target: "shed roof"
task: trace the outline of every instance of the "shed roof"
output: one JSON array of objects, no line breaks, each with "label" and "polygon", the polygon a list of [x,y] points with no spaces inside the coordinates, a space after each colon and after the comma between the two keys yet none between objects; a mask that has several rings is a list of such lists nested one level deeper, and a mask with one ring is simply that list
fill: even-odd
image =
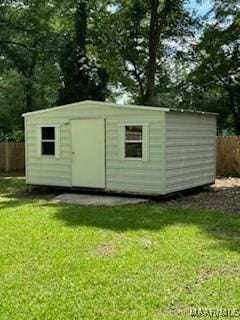
[{"label": "shed roof", "polygon": [[23,117],[31,115],[34,115],[42,113],[49,112],[55,110],[57,111],[71,106],[84,105],[95,105],[110,107],[121,108],[136,109],[149,111],[153,111],[170,112],[170,111],[179,112],[184,113],[182,112],[191,113],[196,113],[204,115],[213,115],[217,116],[217,113],[198,111],[184,109],[180,109],[166,108],[149,106],[135,105],[124,105],[108,102],[104,102],[88,100],[87,100],[79,102],[51,108],[43,109],[41,109],[36,111],[25,113],[24,112]]}]

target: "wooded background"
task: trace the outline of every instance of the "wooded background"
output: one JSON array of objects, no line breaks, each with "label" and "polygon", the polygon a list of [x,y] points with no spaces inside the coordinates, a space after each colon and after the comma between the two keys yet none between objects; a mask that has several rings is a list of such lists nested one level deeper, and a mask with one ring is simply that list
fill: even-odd
[{"label": "wooded background", "polygon": [[240,11],[239,0],[72,0],[2,0],[0,7],[0,139],[21,140],[23,125],[22,113],[88,99],[131,103],[164,107],[209,111],[219,113],[218,122],[218,132],[240,135]]}]

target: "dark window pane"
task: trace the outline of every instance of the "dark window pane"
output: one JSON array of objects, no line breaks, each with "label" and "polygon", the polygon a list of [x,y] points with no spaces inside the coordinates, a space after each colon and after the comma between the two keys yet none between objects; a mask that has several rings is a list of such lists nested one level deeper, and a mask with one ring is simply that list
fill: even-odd
[{"label": "dark window pane", "polygon": [[53,127],[42,127],[42,140],[54,140],[55,138],[55,128]]},{"label": "dark window pane", "polygon": [[126,140],[135,140],[137,141],[142,140],[142,126],[126,126]]},{"label": "dark window pane", "polygon": [[128,158],[142,158],[142,143],[125,143],[125,157]]},{"label": "dark window pane", "polygon": [[55,143],[53,142],[42,142],[42,155],[55,155]]}]

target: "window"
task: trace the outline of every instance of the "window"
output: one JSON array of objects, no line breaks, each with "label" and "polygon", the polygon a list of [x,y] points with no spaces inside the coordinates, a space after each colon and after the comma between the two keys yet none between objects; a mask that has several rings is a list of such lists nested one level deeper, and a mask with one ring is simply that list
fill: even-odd
[{"label": "window", "polygon": [[42,127],[41,130],[41,154],[44,155],[55,155],[55,127]]},{"label": "window", "polygon": [[125,158],[142,158],[143,152],[142,148],[143,140],[143,126],[125,126]]}]

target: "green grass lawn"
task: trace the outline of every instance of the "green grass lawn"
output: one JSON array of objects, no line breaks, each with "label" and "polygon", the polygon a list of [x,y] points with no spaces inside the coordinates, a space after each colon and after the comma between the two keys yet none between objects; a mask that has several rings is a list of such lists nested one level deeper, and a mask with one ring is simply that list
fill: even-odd
[{"label": "green grass lawn", "polygon": [[66,320],[81,319],[127,320],[134,319],[189,319],[189,308],[240,308],[240,216],[193,209],[182,209],[162,207],[159,203],[111,208],[97,207],[85,207],[55,204],[46,196],[30,196],[18,192],[25,188],[23,178],[0,178],[0,319],[12,320],[33,319],[62,319]]}]

